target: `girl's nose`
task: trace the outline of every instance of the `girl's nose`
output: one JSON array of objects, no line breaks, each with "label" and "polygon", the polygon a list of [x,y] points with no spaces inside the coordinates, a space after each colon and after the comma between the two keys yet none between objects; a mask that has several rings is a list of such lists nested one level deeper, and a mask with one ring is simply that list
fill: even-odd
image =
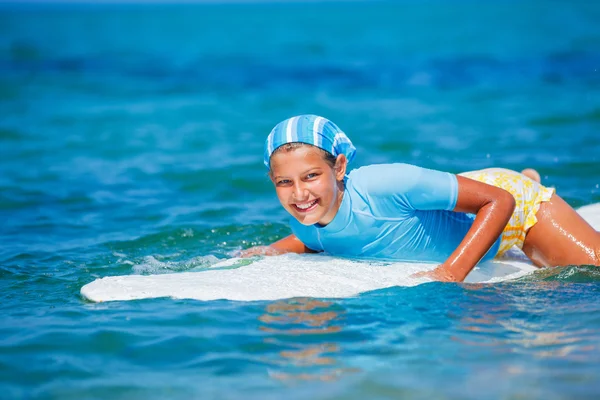
[{"label": "girl's nose", "polygon": [[307,193],[307,191],[302,182],[298,182],[294,184],[293,191],[293,196],[296,201],[300,201],[305,200],[308,198]]}]

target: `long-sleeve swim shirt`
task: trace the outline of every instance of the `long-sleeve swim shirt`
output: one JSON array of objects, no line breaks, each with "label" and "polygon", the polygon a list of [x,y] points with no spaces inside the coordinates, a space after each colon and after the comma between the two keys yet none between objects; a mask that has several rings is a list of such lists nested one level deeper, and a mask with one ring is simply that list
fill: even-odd
[{"label": "long-sleeve swim shirt", "polygon": [[[453,211],[458,198],[458,184],[456,175],[407,164],[379,164],[359,168],[350,172],[346,177],[343,197],[340,207],[333,220],[327,225],[303,225],[292,217],[290,222],[293,233],[310,249],[344,257],[403,261],[444,262],[458,246],[473,223],[475,215]],[[483,259],[492,259],[499,249],[500,235]]]}]

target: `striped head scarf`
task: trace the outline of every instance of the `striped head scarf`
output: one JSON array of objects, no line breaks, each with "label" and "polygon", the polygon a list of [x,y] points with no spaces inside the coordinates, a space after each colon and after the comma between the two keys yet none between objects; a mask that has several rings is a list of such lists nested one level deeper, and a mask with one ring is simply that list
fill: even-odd
[{"label": "striped head scarf", "polygon": [[336,158],[339,154],[344,154],[349,162],[354,158],[356,150],[349,138],[340,129],[336,124],[326,118],[314,115],[300,115],[285,120],[276,125],[270,133],[265,141],[264,162],[265,166],[270,170],[270,157],[277,148],[287,143],[298,142],[309,144],[320,148],[330,153]]}]

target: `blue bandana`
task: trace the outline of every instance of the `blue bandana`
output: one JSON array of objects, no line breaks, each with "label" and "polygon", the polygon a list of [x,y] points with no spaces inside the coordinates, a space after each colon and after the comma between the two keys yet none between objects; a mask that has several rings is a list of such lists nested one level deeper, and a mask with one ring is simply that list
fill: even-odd
[{"label": "blue bandana", "polygon": [[300,142],[316,146],[328,152],[336,157],[340,154],[344,154],[349,162],[354,158],[356,150],[349,138],[340,130],[338,126],[326,118],[314,115],[300,115],[285,120],[276,125],[270,133],[265,143],[264,158],[264,163],[269,170],[270,168],[270,157],[277,148],[287,143]]}]

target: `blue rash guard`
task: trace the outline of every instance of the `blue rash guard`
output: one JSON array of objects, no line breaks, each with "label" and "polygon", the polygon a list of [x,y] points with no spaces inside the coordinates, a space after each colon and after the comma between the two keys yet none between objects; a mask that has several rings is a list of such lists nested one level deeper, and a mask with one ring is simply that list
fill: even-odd
[{"label": "blue rash guard", "polygon": [[[458,183],[455,175],[406,164],[382,164],[364,167],[354,170],[347,176],[342,203],[332,222],[325,226],[315,225],[306,226],[291,217],[291,227],[294,234],[310,249],[344,257],[407,261],[444,262],[458,246],[473,223],[475,215],[450,211],[455,207],[458,196]],[[500,244],[500,236],[483,259],[491,259],[496,255]]]}]

